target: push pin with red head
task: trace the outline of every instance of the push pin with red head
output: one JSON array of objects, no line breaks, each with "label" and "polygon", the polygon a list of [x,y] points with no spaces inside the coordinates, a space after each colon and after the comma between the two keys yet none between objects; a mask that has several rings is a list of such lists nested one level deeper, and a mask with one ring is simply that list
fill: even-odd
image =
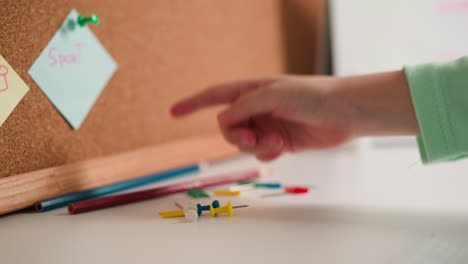
[{"label": "push pin with red head", "polygon": [[284,190],[284,192],[269,194],[264,195],[261,197],[269,197],[285,195],[292,194],[305,194],[309,192],[309,188],[303,187],[285,187]]}]

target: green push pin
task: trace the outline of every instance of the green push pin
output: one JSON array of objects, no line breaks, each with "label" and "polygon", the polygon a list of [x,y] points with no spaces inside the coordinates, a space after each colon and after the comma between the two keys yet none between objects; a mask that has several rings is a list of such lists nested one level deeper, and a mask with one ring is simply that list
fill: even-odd
[{"label": "green push pin", "polygon": [[87,23],[91,22],[93,24],[98,24],[99,22],[99,18],[97,14],[94,13],[89,16],[90,17],[85,17],[81,15],[78,16],[77,21],[77,23],[81,26],[79,27],[84,27]]}]

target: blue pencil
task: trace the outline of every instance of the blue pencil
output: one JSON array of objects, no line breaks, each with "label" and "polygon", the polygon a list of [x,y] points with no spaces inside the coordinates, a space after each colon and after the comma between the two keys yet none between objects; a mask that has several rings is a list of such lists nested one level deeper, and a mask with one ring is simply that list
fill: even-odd
[{"label": "blue pencil", "polygon": [[196,164],[162,172],[137,178],[116,183],[84,191],[68,194],[50,199],[37,202],[34,207],[35,207],[36,211],[43,212],[58,208],[67,206],[70,203],[99,197],[122,191],[152,183],[166,180],[185,175],[191,173],[195,173],[201,171],[201,165]]}]

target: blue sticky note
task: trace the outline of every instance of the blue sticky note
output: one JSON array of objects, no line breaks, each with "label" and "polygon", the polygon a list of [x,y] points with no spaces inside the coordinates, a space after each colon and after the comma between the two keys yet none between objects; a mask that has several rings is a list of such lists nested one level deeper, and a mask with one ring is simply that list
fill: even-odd
[{"label": "blue sticky note", "polygon": [[56,33],[29,70],[29,74],[63,116],[74,129],[78,129],[81,125],[102,91],[109,81],[117,69],[117,64],[97,39],[88,26],[80,27],[77,23],[78,14],[76,10],[72,10],[65,20],[61,27]]}]

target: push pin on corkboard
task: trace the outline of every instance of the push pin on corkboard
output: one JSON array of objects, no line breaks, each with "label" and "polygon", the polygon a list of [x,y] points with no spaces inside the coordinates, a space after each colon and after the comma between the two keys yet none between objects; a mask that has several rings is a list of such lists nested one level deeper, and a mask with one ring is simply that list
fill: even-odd
[{"label": "push pin on corkboard", "polygon": [[84,27],[87,23],[98,24],[99,22],[99,18],[97,14],[94,13],[89,16],[90,17],[85,17],[81,15],[79,15],[77,19],[77,23],[78,23],[80,27]]}]

